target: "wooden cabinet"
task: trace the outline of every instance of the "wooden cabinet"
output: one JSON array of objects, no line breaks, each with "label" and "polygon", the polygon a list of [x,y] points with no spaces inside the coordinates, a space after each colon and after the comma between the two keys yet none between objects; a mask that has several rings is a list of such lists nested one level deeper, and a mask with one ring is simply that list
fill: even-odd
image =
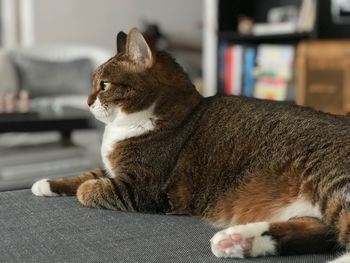
[{"label": "wooden cabinet", "polygon": [[323,111],[339,114],[345,114],[350,112],[350,41],[306,41],[299,44],[297,54],[297,93],[296,104],[307,106]]}]

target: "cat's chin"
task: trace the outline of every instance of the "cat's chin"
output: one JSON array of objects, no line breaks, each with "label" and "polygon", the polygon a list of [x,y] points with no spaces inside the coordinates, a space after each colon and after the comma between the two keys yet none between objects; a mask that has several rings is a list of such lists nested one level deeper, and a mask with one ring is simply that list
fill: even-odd
[{"label": "cat's chin", "polygon": [[102,122],[107,125],[113,122],[118,114],[118,111],[116,110],[109,110],[103,109],[100,107],[91,107],[90,110],[94,117],[98,120]]},{"label": "cat's chin", "polygon": [[111,113],[112,114],[94,114],[94,117],[98,120],[106,124],[108,124],[112,123],[115,119],[116,118],[115,114]]},{"label": "cat's chin", "polygon": [[114,121],[118,113],[118,110],[115,108],[107,107],[103,105],[101,103],[99,98],[96,98],[95,102],[89,107],[90,111],[94,116],[96,119],[106,124],[108,124]]},{"label": "cat's chin", "polygon": [[93,114],[96,119],[106,124],[108,124],[112,123],[115,119],[117,115],[117,111],[113,110],[101,110],[100,106],[99,108],[90,108],[91,113]]}]

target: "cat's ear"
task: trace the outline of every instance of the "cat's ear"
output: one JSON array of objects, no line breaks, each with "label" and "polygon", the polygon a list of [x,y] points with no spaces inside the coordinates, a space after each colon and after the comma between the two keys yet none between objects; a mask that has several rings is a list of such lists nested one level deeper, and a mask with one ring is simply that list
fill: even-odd
[{"label": "cat's ear", "polygon": [[127,39],[127,35],[122,31],[120,31],[117,36],[116,41],[117,54],[118,54],[125,51]]},{"label": "cat's ear", "polygon": [[129,33],[127,38],[127,42],[126,53],[130,60],[134,63],[144,68],[148,68],[151,67],[153,62],[152,53],[147,43],[142,34],[137,28],[133,28]]}]

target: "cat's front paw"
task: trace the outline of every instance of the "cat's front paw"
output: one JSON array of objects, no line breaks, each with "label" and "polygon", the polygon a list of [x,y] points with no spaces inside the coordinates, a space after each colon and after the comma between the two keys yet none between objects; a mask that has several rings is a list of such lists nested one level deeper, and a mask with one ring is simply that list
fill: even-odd
[{"label": "cat's front paw", "polygon": [[58,194],[51,191],[50,182],[49,184],[48,179],[43,179],[38,181],[33,184],[31,190],[34,195],[38,196],[42,196],[49,197],[58,196]]},{"label": "cat's front paw", "polygon": [[269,230],[269,224],[266,222],[260,222],[258,223],[252,223],[244,225],[239,225],[230,227],[215,234],[211,240],[211,248],[214,255],[218,257],[231,258],[235,258],[254,257],[261,256],[272,255],[276,253],[276,242],[269,236],[263,236],[263,233]]},{"label": "cat's front paw", "polygon": [[77,197],[80,203],[86,206],[93,207],[98,207],[97,202],[98,204],[99,196],[100,198],[99,191],[100,189],[96,187],[97,185],[97,180],[89,180],[80,185],[77,191]]}]

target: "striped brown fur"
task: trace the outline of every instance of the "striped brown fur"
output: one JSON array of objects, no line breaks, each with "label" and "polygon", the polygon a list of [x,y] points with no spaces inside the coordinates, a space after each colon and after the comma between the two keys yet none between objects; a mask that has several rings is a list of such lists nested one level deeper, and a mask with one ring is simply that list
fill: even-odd
[{"label": "striped brown fur", "polygon": [[93,170],[85,172],[78,176],[70,178],[66,178],[55,180],[49,180],[50,186],[52,191],[58,194],[63,195],[75,195],[79,186],[83,183],[89,180],[96,179],[100,178],[105,176],[104,172],[102,169],[98,168]]},{"label": "striped brown fur", "polygon": [[[202,98],[180,66],[168,54],[152,51],[151,56],[143,46],[134,57],[131,52],[140,39],[139,35],[133,41],[133,31],[129,35],[124,47],[117,47],[122,51],[101,66],[94,75],[93,85],[88,104],[93,105],[98,99],[105,108],[117,108],[127,116],[144,110],[155,104],[154,117],[151,121],[154,127],[143,134],[115,142],[106,159],[111,165],[110,171],[88,172],[76,178],[49,181],[52,192],[59,194],[76,194],[82,204],[93,207],[152,213],[170,213],[189,214],[214,224],[228,225],[234,223],[243,224],[260,221],[272,221],[275,214],[301,199],[320,209],[320,219],[304,218],[271,223],[269,232],[265,233],[276,239],[283,254],[288,254],[293,246],[301,253],[332,251],[336,244],[350,250],[350,144],[350,119],[284,103],[259,100],[235,96]],[[103,90],[103,81],[110,83],[108,90]],[[304,243],[310,250],[301,248]]]}]

